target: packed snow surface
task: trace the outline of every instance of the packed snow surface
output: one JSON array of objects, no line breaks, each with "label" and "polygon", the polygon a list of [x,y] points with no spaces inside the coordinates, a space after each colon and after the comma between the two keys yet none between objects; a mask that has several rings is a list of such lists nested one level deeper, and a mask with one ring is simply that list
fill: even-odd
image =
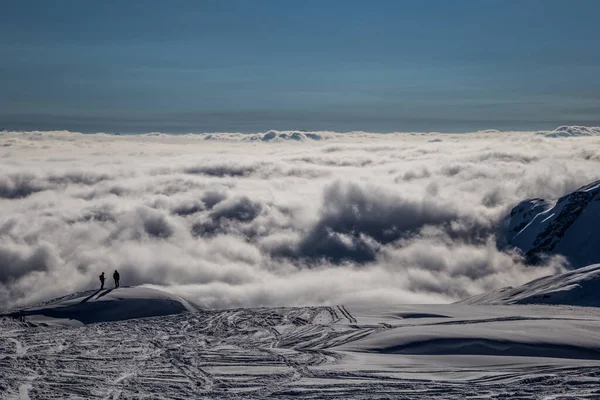
[{"label": "packed snow surface", "polygon": [[514,207],[505,221],[505,234],[500,241],[501,247],[506,245],[516,247],[525,253],[531,261],[535,261],[545,254],[559,254],[565,256],[574,268],[577,268],[600,262],[600,237],[597,233],[597,228],[600,223],[600,181],[596,181],[562,197],[555,201],[536,199],[525,200]]},{"label": "packed snow surface", "polygon": [[[48,302],[35,307],[19,311],[18,315],[23,316],[28,320],[52,322],[57,324],[60,320],[77,321],[84,323],[92,323],[177,314],[184,312],[194,311],[198,308],[182,298],[160,290],[142,287],[121,287],[94,290],[77,293]],[[50,317],[50,320],[42,317]]]},{"label": "packed snow surface", "polygon": [[531,399],[556,398],[598,398],[600,394],[600,308],[536,305],[490,306],[454,304],[446,305],[360,307],[350,306],[208,310],[159,317],[106,322],[76,326],[46,325],[8,318],[0,319],[0,392],[4,398],[42,399],[59,398],[178,398],[332,398],[361,399],[384,398],[428,399],[435,398],[508,398]]}]

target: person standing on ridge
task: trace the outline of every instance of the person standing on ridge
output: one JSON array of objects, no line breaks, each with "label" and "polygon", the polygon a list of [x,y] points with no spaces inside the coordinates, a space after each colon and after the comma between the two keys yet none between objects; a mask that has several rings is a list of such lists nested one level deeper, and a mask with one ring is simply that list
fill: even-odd
[{"label": "person standing on ridge", "polygon": [[104,272],[103,272],[99,275],[100,283],[101,281],[101,286],[100,290],[103,290],[104,286],[105,279]]},{"label": "person standing on ridge", "polygon": [[119,287],[119,283],[120,275],[116,269],[113,275],[113,276],[115,283],[115,288],[117,288]]}]

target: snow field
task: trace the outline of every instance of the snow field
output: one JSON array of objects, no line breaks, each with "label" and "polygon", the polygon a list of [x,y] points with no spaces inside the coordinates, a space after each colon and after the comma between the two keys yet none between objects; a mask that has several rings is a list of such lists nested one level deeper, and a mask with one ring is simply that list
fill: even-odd
[{"label": "snow field", "polygon": [[505,398],[538,399],[558,394],[566,398],[597,398],[600,394],[600,309],[565,306],[522,305],[496,306],[454,304],[446,305],[360,307],[355,306],[237,309],[187,313],[149,318],[97,323],[79,326],[48,326],[5,318],[0,321],[0,388],[3,398],[180,398],[253,398],[278,397],[367,399],[372,398]]}]

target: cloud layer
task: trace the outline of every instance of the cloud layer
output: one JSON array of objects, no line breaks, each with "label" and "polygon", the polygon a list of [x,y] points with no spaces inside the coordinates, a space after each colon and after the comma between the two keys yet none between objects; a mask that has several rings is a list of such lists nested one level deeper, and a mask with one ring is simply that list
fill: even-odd
[{"label": "cloud layer", "polygon": [[[123,285],[155,284],[209,307],[386,302],[449,302],[492,289],[517,284],[564,269],[564,261],[558,256],[537,267],[526,266],[520,254],[498,251],[495,237],[498,220],[517,202],[532,197],[555,198],[599,178],[600,138],[592,135],[486,131],[460,135],[408,133],[389,134],[271,131],[261,135],[211,134],[177,136],[158,134],[130,136],[52,132],[0,132],[0,308],[10,308],[97,286],[99,272],[119,269]],[[595,128],[572,127],[559,132],[595,132]]]}]

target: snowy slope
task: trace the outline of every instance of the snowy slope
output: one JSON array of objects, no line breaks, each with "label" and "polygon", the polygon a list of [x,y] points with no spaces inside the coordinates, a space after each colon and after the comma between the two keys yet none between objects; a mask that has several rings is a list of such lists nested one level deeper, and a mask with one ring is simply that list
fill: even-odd
[{"label": "snowy slope", "polygon": [[457,304],[558,304],[600,307],[600,264],[597,264],[560,274],[546,277],[535,280],[516,288],[506,288],[479,295],[463,300]]},{"label": "snowy slope", "polygon": [[196,311],[197,307],[177,296],[160,290],[142,287],[123,287],[114,289],[95,290],[77,293],[54,300],[34,307],[18,311],[18,316],[23,316],[30,320],[57,323],[62,322],[56,320],[77,321],[87,324],[92,323],[177,314],[185,312]]},{"label": "snowy slope", "polygon": [[533,199],[524,201],[518,204],[505,219],[502,231],[498,241],[499,247],[515,247],[524,252],[531,262],[536,262],[539,257],[544,254],[560,254],[566,257],[574,268],[585,266],[600,262],[600,236],[597,231],[600,224],[600,180],[562,197],[556,201],[549,201],[541,199]]},{"label": "snowy slope", "polygon": [[386,354],[443,355],[466,355],[520,357],[539,357],[600,360],[600,333],[586,321],[577,321],[570,319],[563,319],[559,321],[553,321],[551,325],[542,319],[521,317],[512,319],[486,319],[477,324],[472,318],[461,323],[454,321],[446,321],[428,326],[426,330],[420,325],[403,327],[372,335],[366,339],[356,341],[336,347],[340,350]]},{"label": "snowy slope", "polygon": [[46,399],[63,398],[154,398],[177,399],[203,398],[236,399],[258,398],[353,399],[393,398],[420,399],[508,398],[531,399],[558,398],[598,398],[600,394],[600,309],[533,305],[490,306],[454,305],[401,306],[396,305],[367,308],[357,306],[239,309],[195,312],[160,317],[107,322],[75,327],[38,326],[12,319],[0,319],[0,398]]}]

